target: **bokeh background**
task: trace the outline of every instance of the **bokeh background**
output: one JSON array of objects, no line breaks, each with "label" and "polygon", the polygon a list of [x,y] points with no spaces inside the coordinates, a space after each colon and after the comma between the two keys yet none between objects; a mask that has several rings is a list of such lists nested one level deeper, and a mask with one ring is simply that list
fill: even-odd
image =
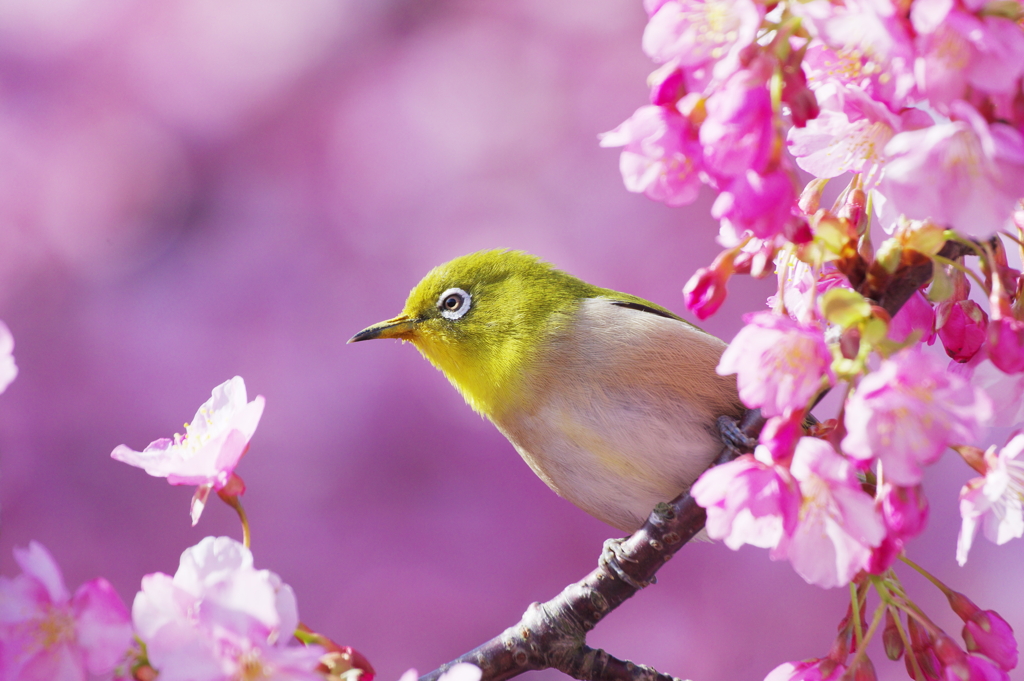
[{"label": "bokeh background", "polygon": [[[241,536],[232,512],[214,499],[197,528],[188,526],[190,488],[175,487],[108,458],[115,445],[142,446],[179,430],[216,385],[236,374],[268,401],[263,420],[238,473],[245,479],[257,566],[274,570],[295,588],[304,622],[367,655],[385,681],[413,666],[425,673],[514,624],[530,602],[549,598],[591,570],[610,529],[555,496],[412,348],[389,342],[344,345],[353,332],[398,312],[408,291],[431,266],[479,248],[524,248],[593,283],[631,292],[681,311],[681,286],[716,253],[709,194],[687,209],[670,209],[624,191],[617,171],[617,151],[599,149],[596,134],[612,128],[644,102],[650,63],[639,48],[645,16],[639,0],[4,0],[0,5],[0,316],[14,332],[20,376],[0,399],[0,573],[16,574],[10,550],[35,538],[55,553],[72,588],[92,577],[106,576],[129,604],[146,572],[174,573],[180,552],[207,534]],[[824,655],[845,610],[846,593],[813,588],[763,551],[703,544],[685,548],[650,587],[603,622],[590,639],[616,655],[699,681],[759,679],[781,661]],[[927,473],[933,501],[932,524],[911,555],[1024,632],[1020,541],[999,549],[979,540],[966,569],[955,566],[956,493],[971,471],[950,456]],[[704,328],[731,339],[744,311],[759,308],[775,284],[739,278],[723,308]],[[907,575],[908,588],[953,633],[960,627],[924,580]],[[901,664],[880,663],[880,678],[906,678]]]}]

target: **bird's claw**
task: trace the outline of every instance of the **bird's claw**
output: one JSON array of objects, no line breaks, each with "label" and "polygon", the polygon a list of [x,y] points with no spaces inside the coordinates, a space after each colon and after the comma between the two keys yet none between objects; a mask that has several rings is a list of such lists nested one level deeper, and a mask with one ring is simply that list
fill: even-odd
[{"label": "bird's claw", "polygon": [[608,569],[622,581],[638,591],[657,582],[656,577],[652,576],[649,581],[638,581],[631,577],[623,570],[621,562],[636,562],[622,554],[621,545],[627,539],[619,538],[613,538],[605,540],[599,561],[600,565]]},{"label": "bird's claw", "polygon": [[736,420],[728,416],[720,416],[717,421],[720,436],[723,443],[732,450],[738,453],[752,453],[757,444],[757,440],[749,437],[741,430]]}]

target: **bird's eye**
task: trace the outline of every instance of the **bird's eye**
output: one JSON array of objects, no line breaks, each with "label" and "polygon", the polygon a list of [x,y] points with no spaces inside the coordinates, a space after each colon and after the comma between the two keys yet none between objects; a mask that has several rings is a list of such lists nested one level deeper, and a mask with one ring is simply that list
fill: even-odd
[{"label": "bird's eye", "polygon": [[437,304],[443,317],[450,320],[456,320],[460,318],[470,309],[471,303],[471,295],[462,289],[458,288],[451,288],[442,293],[439,298]]}]

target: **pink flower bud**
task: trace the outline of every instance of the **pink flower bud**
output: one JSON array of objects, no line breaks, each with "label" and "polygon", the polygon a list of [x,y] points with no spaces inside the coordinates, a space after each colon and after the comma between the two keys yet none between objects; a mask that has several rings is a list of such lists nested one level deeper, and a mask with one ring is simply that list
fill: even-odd
[{"label": "pink flower bud", "polygon": [[885,483],[879,495],[884,520],[890,534],[902,539],[908,539],[921,533],[926,526],[929,514],[929,505],[921,485],[910,487],[903,487],[893,486]]},{"label": "pink flower bud", "polygon": [[931,305],[920,291],[916,291],[892,319],[889,328],[888,337],[897,342],[903,342],[915,331],[919,333],[921,343],[933,344],[935,336],[935,325],[936,315]]},{"label": "pink flower bud", "polygon": [[949,681],[969,681],[972,677],[966,653],[947,635],[942,634],[935,639],[933,647],[935,654],[943,668],[944,677]]},{"label": "pink flower bud", "polygon": [[849,678],[853,681],[877,681],[877,676],[873,664],[869,658],[865,656],[857,661],[844,678]]},{"label": "pink flower bud", "polygon": [[798,440],[803,434],[803,426],[804,410],[788,411],[783,415],[769,418],[765,424],[759,436],[759,442],[767,447],[775,461],[781,462],[789,459]]},{"label": "pink flower bud", "polygon": [[651,104],[658,106],[673,106],[686,92],[683,70],[673,63],[669,63],[653,72],[648,79],[648,84],[651,88],[650,97]]},{"label": "pink flower bud", "polygon": [[947,300],[939,304],[936,309],[936,325],[938,329],[938,335],[948,356],[958,363],[968,362],[980,349],[985,340],[988,316],[976,302],[969,300]]},{"label": "pink flower bud", "polygon": [[897,622],[893,616],[891,609],[886,609],[885,624],[882,634],[882,638],[885,651],[888,658],[894,661],[900,659],[903,655],[905,651],[905,645],[899,631]]},{"label": "pink flower bud", "polygon": [[727,293],[726,284],[729,276],[710,268],[699,268],[683,287],[684,305],[700,319],[705,319],[714,314],[725,300]]},{"label": "pink flower bud", "polygon": [[1005,671],[1014,670],[1018,661],[1018,650],[1011,626],[1000,616],[995,611],[978,611],[967,620],[962,633],[968,652],[979,653],[989,658]]},{"label": "pink flower bud", "polygon": [[1005,373],[1010,374],[1024,372],[1024,322],[1010,317],[996,317],[996,313],[993,309],[993,317],[990,321],[987,328],[987,345],[988,355],[993,364]]}]

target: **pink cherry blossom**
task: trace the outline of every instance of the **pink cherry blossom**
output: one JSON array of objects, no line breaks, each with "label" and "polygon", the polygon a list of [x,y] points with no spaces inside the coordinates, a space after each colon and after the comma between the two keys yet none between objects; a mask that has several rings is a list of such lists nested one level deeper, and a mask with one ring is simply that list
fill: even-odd
[{"label": "pink cherry blossom", "polygon": [[881,515],[872,498],[863,491],[852,464],[836,452],[828,442],[805,436],[797,443],[790,470],[799,485],[802,501],[797,527],[772,551],[772,559],[789,559],[797,573],[809,583],[828,588],[847,585],[857,573],[868,565],[873,549],[881,544],[887,533]]},{"label": "pink cherry blossom", "polygon": [[842,451],[866,465],[877,458],[883,466],[884,479],[895,485],[912,486],[920,483],[923,466],[936,461],[949,444],[969,442],[980,436],[992,415],[992,403],[983,390],[970,386],[962,377],[946,372],[940,360],[923,352],[918,344],[902,351],[883,361],[878,369],[864,377],[847,403],[845,413],[846,435],[842,442]]},{"label": "pink cherry blossom", "polygon": [[864,92],[871,99],[884,103],[895,112],[909,105],[915,88],[914,65],[914,46],[907,27],[890,0],[848,0],[840,5],[826,0],[812,0],[808,2],[791,3],[788,8],[802,19],[814,38],[804,58],[804,64],[808,79],[813,83],[835,82]]},{"label": "pink cherry blossom", "polygon": [[675,108],[651,105],[642,107],[629,119],[615,129],[600,136],[600,146],[605,147],[624,147],[620,159],[620,170],[627,190],[673,206],[690,204],[696,199],[701,185],[700,170],[701,149],[691,125]]},{"label": "pink cherry blossom", "polygon": [[[833,263],[827,263],[819,270],[815,270],[805,263],[791,258],[778,262],[776,271],[783,293],[783,301],[786,311],[792,319],[805,323],[813,321],[817,313],[817,297],[835,287],[851,288],[847,277],[837,270]],[[777,304],[776,295],[768,298],[768,304],[774,308]]]},{"label": "pink cherry blossom", "polygon": [[0,393],[4,392],[18,374],[18,369],[13,358],[14,341],[13,336],[6,325],[0,320]]},{"label": "pink cherry blossom", "polygon": [[828,658],[810,659],[798,662],[787,662],[777,667],[766,676],[764,681],[837,681],[842,678],[846,670],[846,665],[839,664]]},{"label": "pink cherry blossom", "polygon": [[947,596],[953,610],[965,623],[962,634],[967,650],[972,653],[977,653],[985,656],[1005,671],[1013,670],[1018,664],[1018,646],[1011,626],[997,612],[990,610],[983,610],[962,594],[950,591]]},{"label": "pink cherry blossom", "polygon": [[745,543],[767,549],[776,546],[785,534],[792,532],[799,512],[800,498],[794,481],[785,468],[772,464],[770,455],[763,446],[758,446],[758,456],[744,455],[735,460],[709,469],[693,485],[690,493],[698,504],[707,509],[708,517],[706,527],[709,538],[723,540],[727,547],[736,550]]},{"label": "pink cherry blossom", "polygon": [[986,237],[1007,224],[1019,198],[1024,195],[1024,138],[1019,131],[1003,123],[988,124],[968,103],[957,101],[949,106],[955,119],[919,130],[901,132],[891,139],[884,149],[888,164],[878,189],[892,202],[892,209],[912,219],[929,219],[953,228],[968,236]]},{"label": "pink cherry blossom", "polygon": [[717,257],[711,267],[698,269],[687,282],[683,289],[684,303],[699,319],[705,319],[715,313],[724,301],[727,294],[727,283],[732,273],[732,266],[733,258],[728,256],[726,252]]},{"label": "pink cherry blossom", "polygon": [[60,569],[49,552],[39,543],[32,541],[27,549],[14,549],[14,556],[23,573],[14,578],[0,577],[0,678],[21,681],[84,681],[87,674],[109,674],[117,664],[124,660],[132,641],[132,629],[127,608],[109,583],[101,577],[81,585],[72,597],[68,593]]},{"label": "pink cherry blossom", "polygon": [[192,508],[193,526],[198,520],[210,489],[219,490],[229,484],[234,470],[247,448],[261,417],[264,407],[264,399],[261,395],[248,403],[244,380],[237,376],[213,389],[211,398],[200,407],[184,435],[177,434],[171,439],[165,438],[152,442],[141,453],[120,444],[111,454],[112,458],[145,469],[150,475],[167,478],[171,485],[198,485]]},{"label": "pink cherry blossom", "polygon": [[254,569],[252,553],[237,541],[226,537],[208,537],[182,554],[179,568],[173,577],[160,573],[146,575],[133,604],[132,615],[138,636],[145,644],[150,662],[163,681],[218,681],[241,676],[278,681],[323,681],[316,668],[324,651],[318,646],[288,646],[299,621],[294,593],[275,573]]},{"label": "pink cherry blossom", "polygon": [[918,535],[925,529],[929,515],[929,505],[922,486],[918,485],[913,487],[898,487],[885,482],[878,493],[883,518],[889,534],[900,539],[908,539]]},{"label": "pink cherry blossom", "polygon": [[[764,15],[764,6],[751,0],[667,0],[654,12],[644,31],[642,45],[645,53],[658,63],[674,61],[685,68],[712,67],[720,76],[727,75],[734,68],[738,51],[753,42]],[[713,68],[720,61],[722,66]]]},{"label": "pink cherry blossom", "polygon": [[782,232],[793,219],[792,212],[796,199],[796,191],[792,177],[783,166],[763,175],[748,169],[725,183],[711,210],[712,217],[721,220],[720,243],[727,246],[737,246],[748,232],[757,238],[766,239]]},{"label": "pink cherry blossom", "polygon": [[736,72],[718,89],[709,96],[706,102],[706,117],[699,129],[699,139],[703,149],[705,170],[718,180],[739,176],[749,170],[760,172],[765,170],[772,151],[774,136],[774,116],[767,84],[771,72],[770,66],[756,60],[749,68]]},{"label": "pink cherry blossom", "polygon": [[737,335],[723,354],[717,369],[720,375],[737,374],[740,398],[747,407],[761,409],[765,416],[781,416],[788,410],[804,409],[811,398],[822,388],[824,381],[833,382],[835,377],[831,367],[832,357],[824,341],[822,329],[814,325],[800,323],[768,311],[744,315],[745,326]]},{"label": "pink cherry blossom", "polygon": [[913,332],[918,332],[918,341],[931,345],[935,339],[935,331],[936,315],[932,306],[920,291],[916,291],[892,319],[889,328],[889,338],[897,342],[905,342]]},{"label": "pink cherry blossom", "polygon": [[980,528],[991,542],[1001,545],[1012,539],[1024,536],[1024,509],[1022,503],[1024,492],[1024,457],[1020,457],[1024,449],[1024,432],[1019,432],[997,453],[994,446],[984,453],[987,471],[984,477],[971,479],[960,491],[960,508],[962,523],[957,546],[957,559],[961,566],[965,564],[974,539]]},{"label": "pink cherry blossom", "polygon": [[983,346],[969,361],[962,363],[951,361],[947,370],[951,373],[960,376],[982,390],[991,398],[994,409],[991,426],[1014,428],[1024,425],[1024,373],[1006,374],[989,361],[985,347]]}]

